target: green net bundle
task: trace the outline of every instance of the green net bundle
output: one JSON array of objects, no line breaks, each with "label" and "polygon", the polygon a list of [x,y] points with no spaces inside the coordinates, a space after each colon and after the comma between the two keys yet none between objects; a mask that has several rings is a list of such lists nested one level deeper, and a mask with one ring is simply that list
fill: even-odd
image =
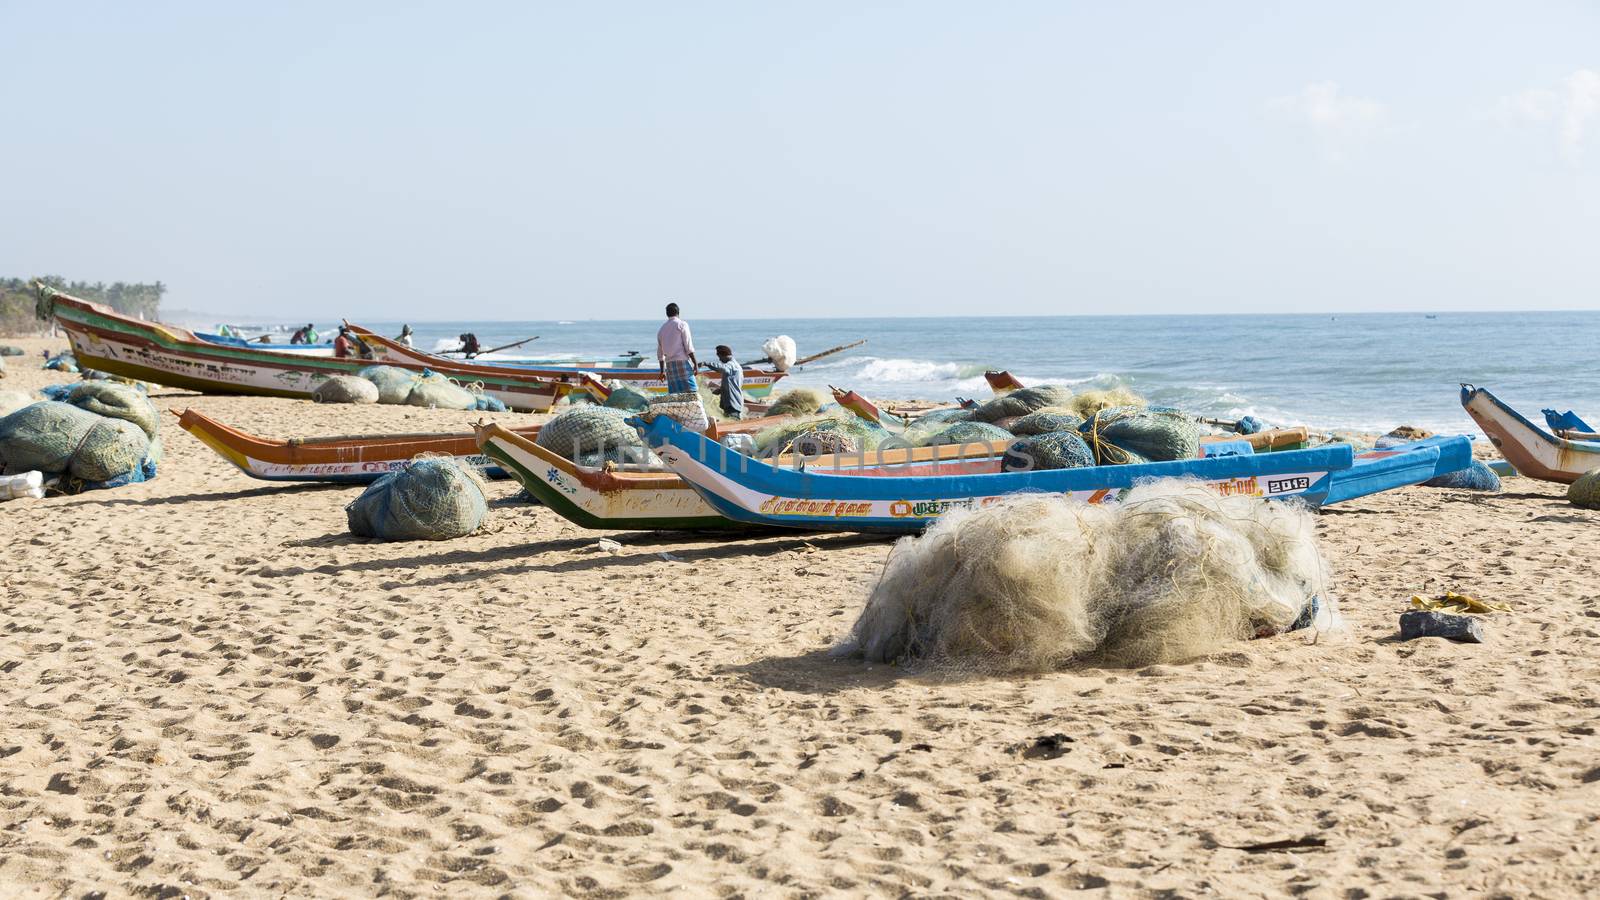
[{"label": "green net bundle", "polygon": [[972,417],[975,421],[992,423],[1001,419],[1020,416],[1048,407],[1065,406],[1073,400],[1073,392],[1065,387],[1054,385],[1042,385],[1021,388],[996,397],[981,404],[972,411]]},{"label": "green net bundle", "polygon": [[834,441],[848,439],[853,449],[849,452],[873,450],[893,436],[886,429],[846,412],[840,412],[832,415],[813,416],[782,423],[762,430],[754,436],[756,452],[760,455],[774,455],[789,452],[796,439],[808,433],[834,433],[841,436]]},{"label": "green net bundle", "polygon": [[1196,458],[1199,454],[1199,429],[1192,417],[1175,410],[1159,408],[1116,407],[1095,412],[1080,429],[1100,464],[1123,464],[1142,461],[1167,461]]},{"label": "green net bundle", "polygon": [[49,475],[66,475],[87,482],[105,482],[138,470],[150,451],[150,438],[137,424],[126,419],[101,416],[71,404],[54,401],[42,401],[16,411],[0,420],[0,463],[6,475],[37,470]]},{"label": "green net bundle", "polygon": [[384,475],[366,488],[360,496],[346,507],[347,519],[352,534],[388,541],[417,540],[443,540],[469,535],[480,526],[487,514],[487,498],[477,474],[455,460],[447,458],[423,458],[411,462],[402,470]]},{"label": "green net bundle", "polygon": [[1002,461],[1002,471],[1016,471],[1049,470],[1092,466],[1096,464],[1095,455],[1081,435],[1075,430],[1064,430],[1021,438],[1010,445]]},{"label": "green net bundle", "polygon": [[917,418],[912,422],[912,426],[930,426],[936,424],[945,424],[962,421],[969,421],[973,419],[972,411],[956,407],[932,410]]},{"label": "green net bundle", "polygon": [[1566,495],[1569,502],[1580,507],[1595,509],[1600,509],[1600,468],[1594,468],[1582,475],[1569,485]]},{"label": "green net bundle", "polygon": [[952,422],[936,430],[908,430],[905,438],[915,446],[960,445],[1010,441],[1014,438],[1013,434],[1005,429],[989,423],[975,421]]},{"label": "green net bundle", "polygon": [[372,382],[378,389],[378,402],[385,404],[405,404],[412,388],[419,379],[414,371],[392,366],[374,365],[362,368],[357,374],[362,378]]},{"label": "green net bundle", "polygon": [[459,410],[471,410],[478,407],[478,396],[457,384],[449,378],[441,374],[425,371],[413,385],[405,401],[409,405],[429,408]]},{"label": "green net bundle", "polygon": [[602,405],[608,408],[623,410],[632,413],[642,412],[648,409],[649,405],[648,397],[642,393],[624,385],[613,385],[609,395]]},{"label": "green net bundle", "polygon": [[636,429],[626,423],[626,419],[635,414],[626,410],[592,405],[583,405],[566,408],[542,426],[536,439],[536,444],[564,458],[590,466],[597,457],[588,454],[635,450],[642,451],[645,447]]},{"label": "green net bundle", "polygon": [[98,415],[125,420],[136,425],[153,441],[158,435],[159,412],[145,394],[130,385],[112,382],[81,382],[73,385],[65,397],[65,402]]},{"label": "green net bundle", "polygon": [[327,378],[313,389],[313,399],[320,403],[368,404],[378,403],[380,398],[379,388],[370,380],[352,375],[335,375]]},{"label": "green net bundle", "polygon": [[1082,426],[1084,419],[1065,407],[1047,407],[1018,417],[1013,421],[1009,430],[1017,436],[1029,436],[1061,431],[1076,430]]},{"label": "green net bundle", "polygon": [[823,405],[829,402],[827,397],[819,390],[808,388],[797,388],[785,392],[776,398],[769,407],[766,414],[770,416],[807,416],[817,413]]}]

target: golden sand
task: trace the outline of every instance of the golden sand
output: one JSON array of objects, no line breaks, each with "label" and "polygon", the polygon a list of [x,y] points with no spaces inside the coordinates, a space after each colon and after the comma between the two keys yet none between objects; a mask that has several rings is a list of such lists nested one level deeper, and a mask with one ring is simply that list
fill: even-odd
[{"label": "golden sand", "polygon": [[[1063,894],[1090,888],[1116,896],[1582,895],[1600,869],[1600,513],[1567,506],[1560,487],[1514,478],[1497,497],[1415,487],[1349,503],[1318,519],[1350,634],[1314,645],[1296,634],[1253,642],[1195,664],[1128,671],[1084,670],[1033,679],[930,683],[824,654],[857,613],[890,545],[877,537],[793,534],[744,539],[588,532],[514,499],[514,483],[491,484],[492,520],[485,532],[449,543],[366,543],[347,536],[342,508],[360,488],[267,484],[240,474],[167,420],[167,459],[155,482],[77,496],[0,504],[0,879],[8,896],[629,896],[680,890],[687,896]],[[461,429],[484,414],[159,392],[158,407],[194,406],[231,424],[271,436]],[[1490,643],[1397,642],[1397,617],[1412,595],[1449,589],[1515,605],[1489,618]],[[6,388],[67,379],[13,358]],[[1236,848],[1308,836],[1321,848],[1251,852]],[[1063,755],[1022,753],[1047,735],[1065,735]]]}]

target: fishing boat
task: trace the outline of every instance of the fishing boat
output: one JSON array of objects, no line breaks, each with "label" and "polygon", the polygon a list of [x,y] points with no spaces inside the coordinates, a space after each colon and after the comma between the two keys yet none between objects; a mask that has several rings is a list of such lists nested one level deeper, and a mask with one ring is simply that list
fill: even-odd
[{"label": "fishing boat", "polygon": [[[478,448],[542,503],[579,526],[600,529],[711,529],[732,527],[732,523],[672,472],[609,472],[581,467],[535,444],[529,436],[492,424],[477,427]],[[857,455],[827,455],[811,458],[792,455],[779,458],[777,465],[814,472],[825,471],[852,477],[958,476],[1000,473],[1002,457],[1010,440],[932,447],[893,449]],[[1306,439],[1304,428],[1252,434],[1258,453]],[[1213,450],[1240,449],[1241,441],[1216,441]]]},{"label": "fishing boat", "polygon": [[[1057,493],[1091,503],[1114,501],[1140,480],[1169,477],[1193,478],[1224,494],[1298,500],[1312,506],[1322,506],[1421,481],[1468,466],[1471,446],[1465,437],[1435,438],[1357,457],[1347,444],[1261,454],[1239,453],[1168,462],[1005,473],[875,478],[843,477],[837,474],[775,466],[744,456],[685,429],[663,416],[633,420],[664,463],[691,485],[712,508],[725,517],[748,524],[817,530],[916,533],[945,511],[986,506],[1012,493],[1035,492]],[[1238,449],[1237,441],[1212,445]]]},{"label": "fishing boat", "polygon": [[44,287],[42,304],[66,331],[79,366],[139,380],[201,392],[310,398],[317,386],[332,375],[354,374],[366,366],[382,363],[419,371],[426,368],[466,384],[481,385],[482,391],[503,401],[509,409],[540,412],[547,411],[571,390],[570,385],[515,368],[472,365],[434,356],[422,364],[412,356],[389,357],[382,347],[374,347],[374,359],[329,358],[277,352],[271,345],[227,346],[204,341],[185,329],[128,317],[103,306]]},{"label": "fishing boat", "polygon": [[[667,383],[656,367],[638,367],[593,368],[567,364],[531,366],[511,365],[497,365],[484,368],[528,374],[572,389],[582,384],[586,376],[602,380],[619,381],[639,391],[658,394],[667,392]],[[355,324],[347,323],[348,327],[364,343],[383,354],[386,361],[402,360],[410,367],[439,368],[456,362],[447,358],[413,349]],[[745,367],[744,372],[744,392],[750,397],[761,398],[770,394],[775,384],[786,376],[788,372],[769,367]]]},{"label": "fishing boat", "polygon": [[[470,361],[478,365],[536,366],[545,365],[586,368],[628,368],[640,366],[644,360],[644,355],[632,354],[607,359],[574,357],[542,357],[497,353],[492,352],[476,356]],[[265,343],[227,335],[202,332],[192,332],[196,338],[211,344],[303,356],[334,357],[334,349],[331,341],[311,344]],[[450,357],[448,353],[434,354],[460,363],[465,360]]]},{"label": "fishing boat", "polygon": [[[357,435],[280,439],[259,436],[228,425],[190,408],[179,413],[174,411],[180,426],[246,475],[262,480],[292,482],[366,483],[401,468],[419,454],[450,455],[492,477],[506,477],[480,450],[473,432]],[[786,417],[771,417],[713,424],[709,433],[714,439],[726,434],[756,431],[785,421]],[[506,430],[533,441],[540,430],[539,424]]]},{"label": "fishing boat", "polygon": [[[472,433],[442,434],[437,433],[360,435],[281,439],[264,438],[229,426],[190,408],[176,414],[180,426],[245,474],[261,480],[295,482],[367,483],[402,467],[419,453],[451,456],[491,477],[504,477],[504,473],[480,452]],[[516,430],[531,439],[537,435],[538,425]]]},{"label": "fishing boat", "polygon": [[[621,530],[712,530],[744,527],[719,513],[677,474],[669,471],[632,471],[584,468],[538,445],[527,436],[495,424],[478,425],[476,437],[481,452],[519,482],[537,500],[571,522],[586,528]],[[812,470],[835,471],[854,477],[954,474],[995,469],[1008,442],[893,450],[810,459],[794,456],[780,457],[778,465],[810,466]]]},{"label": "fishing boat", "polygon": [[1485,389],[1463,383],[1460,394],[1461,404],[1498,450],[1519,474],[1540,480],[1569,484],[1585,473],[1600,466],[1600,441],[1573,440],[1552,434],[1539,427]]}]

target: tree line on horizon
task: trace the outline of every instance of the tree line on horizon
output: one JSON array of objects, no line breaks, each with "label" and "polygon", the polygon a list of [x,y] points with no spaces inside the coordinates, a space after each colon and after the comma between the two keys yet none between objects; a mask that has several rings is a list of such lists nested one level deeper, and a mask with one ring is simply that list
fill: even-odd
[{"label": "tree line on horizon", "polygon": [[82,299],[104,304],[121,313],[150,320],[159,320],[160,301],[168,287],[161,282],[145,283],[68,281],[61,277],[51,275],[36,279],[18,278],[0,278],[0,332],[33,332],[48,327],[35,316],[36,295],[33,286],[35,280]]}]

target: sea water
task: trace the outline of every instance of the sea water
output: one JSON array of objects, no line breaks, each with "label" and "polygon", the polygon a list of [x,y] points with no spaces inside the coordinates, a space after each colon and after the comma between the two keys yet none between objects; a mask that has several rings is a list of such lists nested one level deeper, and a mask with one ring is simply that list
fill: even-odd
[{"label": "sea water", "polygon": [[[733,320],[687,317],[701,358],[710,358],[715,344],[728,344],[742,361],[759,358],[762,341],[779,333],[793,336],[802,356],[865,337],[867,345],[801,368],[785,384],[853,389],[871,398],[948,400],[991,395],[981,375],[989,369],[1007,369],[1027,384],[1054,383],[1081,389],[1125,386],[1155,402],[1217,419],[1254,415],[1272,424],[1304,424],[1317,429],[1386,430],[1401,423],[1450,432],[1477,432],[1458,400],[1461,381],[1484,387],[1536,420],[1541,407],[1571,408],[1592,420],[1600,417],[1600,312],[1356,314],[786,319]],[[486,349],[533,335],[540,339],[506,353],[575,358],[608,357],[637,350],[652,368],[657,321],[538,320],[517,322],[411,322],[419,349],[454,348],[457,334],[471,331]],[[362,323],[391,335],[399,332],[399,322]]]}]

